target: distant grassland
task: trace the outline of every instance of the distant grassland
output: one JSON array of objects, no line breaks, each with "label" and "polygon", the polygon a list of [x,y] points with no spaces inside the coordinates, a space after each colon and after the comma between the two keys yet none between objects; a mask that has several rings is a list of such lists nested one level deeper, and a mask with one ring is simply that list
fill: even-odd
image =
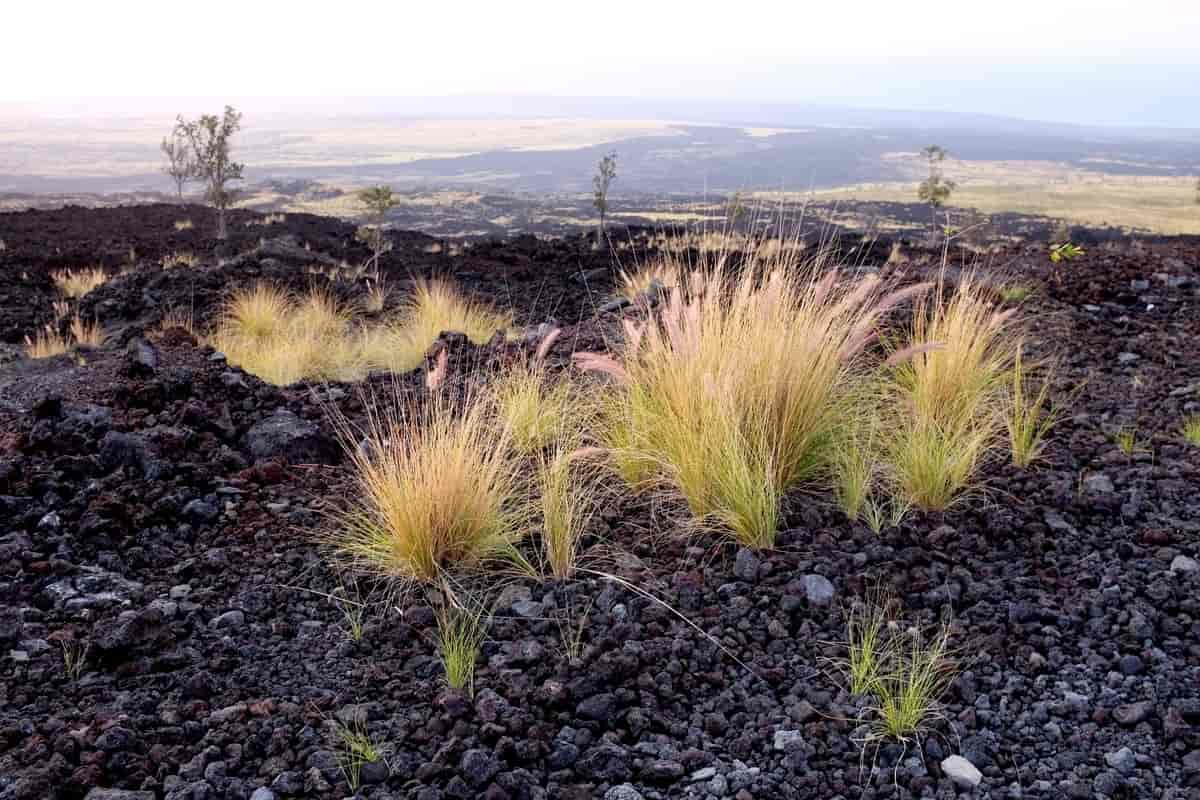
[{"label": "distant grassland", "polygon": [[[945,175],[959,184],[950,198],[950,206],[974,208],[983,213],[1011,212],[1049,217],[1087,226],[1111,226],[1132,229],[1139,228],[1165,234],[1200,234],[1200,206],[1196,202],[1196,178],[1099,174],[1041,162],[947,162]],[[924,176],[914,170],[913,181],[864,184],[815,191],[815,199],[916,202],[916,182]]]}]

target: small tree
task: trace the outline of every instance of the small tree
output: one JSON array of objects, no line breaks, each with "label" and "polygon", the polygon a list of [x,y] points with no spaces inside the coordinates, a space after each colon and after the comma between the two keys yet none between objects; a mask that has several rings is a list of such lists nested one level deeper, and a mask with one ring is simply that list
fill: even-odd
[{"label": "small tree", "polygon": [[192,151],[188,141],[179,135],[177,130],[172,136],[162,138],[161,149],[167,161],[162,171],[175,182],[179,201],[183,199],[182,191],[184,184],[196,177],[196,168],[192,155]]},{"label": "small tree", "polygon": [[598,235],[598,241],[603,240],[605,229],[605,221],[609,206],[608,201],[609,186],[616,177],[617,153],[613,151],[602,157],[598,165],[598,170],[593,179],[594,196],[593,203],[600,216]]},{"label": "small tree", "polygon": [[205,197],[217,211],[217,238],[224,240],[227,236],[225,212],[235,199],[236,191],[229,187],[229,183],[242,180],[244,165],[231,159],[231,139],[240,128],[242,115],[231,106],[227,105],[222,116],[204,115],[195,121],[187,121],[181,115],[177,119],[175,135],[187,141],[190,146],[195,167],[194,175],[206,184]]},{"label": "small tree", "polygon": [[372,253],[367,266],[377,275],[380,258],[392,249],[392,241],[387,238],[383,228],[388,213],[398,202],[394,196],[391,187],[380,185],[367,188],[358,192],[357,197],[366,210],[369,218],[368,224],[360,226],[356,232],[356,238],[371,249]]},{"label": "small tree", "polygon": [[945,179],[942,173],[941,165],[948,153],[939,145],[929,145],[921,151],[928,164],[928,178],[918,185],[918,197],[921,202],[925,202],[930,205],[934,228],[937,228],[937,209],[945,205],[956,185],[953,181]]}]

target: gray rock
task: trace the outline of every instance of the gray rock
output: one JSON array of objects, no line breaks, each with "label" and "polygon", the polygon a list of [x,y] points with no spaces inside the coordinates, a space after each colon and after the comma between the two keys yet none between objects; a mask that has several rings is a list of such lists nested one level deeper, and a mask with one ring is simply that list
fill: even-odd
[{"label": "gray rock", "polygon": [[581,718],[598,722],[609,722],[616,708],[616,697],[609,693],[600,693],[586,698],[577,705],[576,714]]},{"label": "gray rock", "polygon": [[159,360],[157,351],[151,344],[140,338],[135,338],[130,340],[127,346],[125,358],[127,367],[131,374],[144,375],[151,374],[157,369]]},{"label": "gray rock", "polygon": [[775,732],[773,739],[773,750],[780,752],[789,752],[801,748],[804,744],[802,731],[796,730],[780,730]]},{"label": "gray rock", "polygon": [[242,627],[245,622],[245,615],[243,611],[235,609],[224,613],[214,618],[209,625],[216,629],[234,629]]},{"label": "gray rock", "polygon": [[1089,492],[1097,494],[1109,494],[1115,491],[1114,484],[1108,476],[1102,473],[1098,473],[1087,476],[1083,481],[1083,487]]},{"label": "gray rock", "polygon": [[136,791],[116,789],[94,788],[89,791],[83,800],[155,800],[155,794],[151,791]]},{"label": "gray rock", "polygon": [[627,783],[624,783],[610,788],[604,795],[604,800],[643,800],[643,795],[638,792],[634,787]]},{"label": "gray rock", "polygon": [[285,797],[296,796],[304,791],[304,777],[300,772],[294,771],[286,771],[279,774],[272,783],[270,788],[276,793]]},{"label": "gray rock", "polygon": [[334,451],[333,443],[321,433],[318,425],[300,418],[290,411],[280,410],[251,427],[246,434],[246,446],[252,457],[257,460],[273,459],[277,458],[291,462],[320,461],[330,458]]},{"label": "gray rock", "polygon": [[835,594],[835,589],[831,582],[823,576],[816,574],[807,574],[802,579],[802,583],[808,602],[813,605],[820,606],[828,605],[832,600]]},{"label": "gray rock", "polygon": [[488,783],[500,770],[500,765],[489,749],[469,749],[464,753],[461,763],[461,770],[463,775],[472,785],[479,787]]},{"label": "gray rock", "polygon": [[1126,747],[1121,747],[1120,749],[1106,753],[1104,757],[1106,764],[1121,774],[1128,777],[1136,771],[1136,756],[1130,748]]},{"label": "gray rock", "polygon": [[1144,701],[1120,705],[1113,710],[1113,718],[1120,724],[1126,726],[1133,726],[1149,718],[1153,712],[1153,707],[1152,703]]},{"label": "gray rock", "polygon": [[1135,362],[1139,360],[1140,356],[1136,354],[1128,352],[1122,352],[1117,355],[1117,360],[1119,364],[1127,364]]},{"label": "gray rock", "polygon": [[183,516],[190,521],[194,523],[204,523],[214,521],[219,515],[219,509],[213,504],[201,498],[197,498],[188,502],[182,510]]},{"label": "gray rock", "polygon": [[746,548],[740,548],[737,552],[733,568],[734,575],[741,580],[748,582],[755,582],[758,576],[758,572],[761,562],[758,556],[752,551]]},{"label": "gray rock", "polygon": [[270,789],[266,787],[259,787],[250,795],[250,800],[277,800],[277,795]]},{"label": "gray rock", "polygon": [[982,782],[982,773],[967,759],[959,755],[952,755],[945,759],[940,764],[943,774],[951,780],[959,789],[971,789],[977,787]]},{"label": "gray rock", "polygon": [[1193,558],[1183,555],[1178,555],[1172,561],[1170,565],[1170,571],[1174,573],[1182,573],[1189,574],[1197,572],[1200,568],[1200,564]]}]

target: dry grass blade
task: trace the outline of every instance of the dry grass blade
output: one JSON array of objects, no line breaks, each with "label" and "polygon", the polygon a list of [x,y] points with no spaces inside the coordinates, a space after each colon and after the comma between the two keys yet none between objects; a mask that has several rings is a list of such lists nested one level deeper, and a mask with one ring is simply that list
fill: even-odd
[{"label": "dry grass blade", "polygon": [[542,526],[542,556],[548,572],[556,578],[565,580],[573,576],[579,559],[583,537],[596,511],[600,480],[597,469],[588,459],[579,455],[580,451],[568,451],[560,447],[550,454],[540,455],[538,462],[538,478],[539,498]]},{"label": "dry grass blade", "polygon": [[1057,411],[1049,408],[1049,377],[1044,377],[1037,391],[1032,393],[1022,353],[1022,347],[1018,346],[1012,368],[1011,387],[1007,395],[1005,419],[1013,461],[1016,466],[1026,468],[1041,457],[1046,446],[1045,437],[1057,421]]},{"label": "dry grass blade", "polygon": [[70,324],[70,331],[76,345],[95,348],[99,347],[103,344],[105,337],[103,327],[96,321],[84,321],[77,312],[73,317]]}]

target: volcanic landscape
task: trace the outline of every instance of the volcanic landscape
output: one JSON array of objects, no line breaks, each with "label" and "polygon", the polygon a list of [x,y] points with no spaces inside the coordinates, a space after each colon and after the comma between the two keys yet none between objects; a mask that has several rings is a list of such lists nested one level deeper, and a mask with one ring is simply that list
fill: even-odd
[{"label": "volcanic landscape", "polygon": [[[435,337],[415,370],[272,385],[239,367],[207,337],[236,291],[267,284],[301,296],[315,285],[337,304],[368,308],[367,250],[352,224],[323,216],[232,211],[228,241],[213,241],[213,212],[198,206],[155,205],[0,213],[0,800],[224,800],[314,798],[545,800],[696,798],[1200,798],[1200,448],[1182,432],[1200,410],[1200,239],[1179,237],[1084,241],[1081,256],[1051,262],[1046,241],[1002,241],[984,252],[844,235],[809,246],[848,279],[905,287],[971,283],[1022,338],[1026,361],[1046,365],[1055,417],[1038,460],[1018,468],[1002,440],[981,459],[968,491],[940,511],[914,507],[877,526],[851,520],[820,473],[803,480],[783,498],[772,542],[753,547],[720,524],[694,525],[686,503],[662,484],[636,492],[599,464],[600,493],[579,537],[577,565],[564,576],[539,569],[540,516],[516,533],[508,566],[438,564],[453,581],[404,581],[330,555],[346,507],[363,490],[356,471],[376,457],[356,441],[372,397],[479,394],[489,375],[535,360],[583,401],[620,383],[618,361],[666,303],[652,282],[622,301],[622,276],[671,244],[651,230],[614,231],[611,249],[587,235],[459,244],[395,230],[375,276],[389,293],[359,320],[384,319],[433,278],[512,317],[507,332],[480,339],[450,329]],[[910,626],[941,631],[948,646],[934,664],[945,685],[920,726],[901,737],[880,733],[879,683],[852,692],[845,671],[863,609],[882,596],[892,609],[880,636],[905,637]],[[47,357],[29,358],[23,341],[49,326],[64,336],[72,319],[100,321],[103,336]],[[465,682],[448,674],[448,607],[477,609]],[[106,280],[72,300],[53,276],[99,264]],[[909,316],[909,304],[895,304],[879,319]],[[936,359],[935,346],[900,356]]]}]

